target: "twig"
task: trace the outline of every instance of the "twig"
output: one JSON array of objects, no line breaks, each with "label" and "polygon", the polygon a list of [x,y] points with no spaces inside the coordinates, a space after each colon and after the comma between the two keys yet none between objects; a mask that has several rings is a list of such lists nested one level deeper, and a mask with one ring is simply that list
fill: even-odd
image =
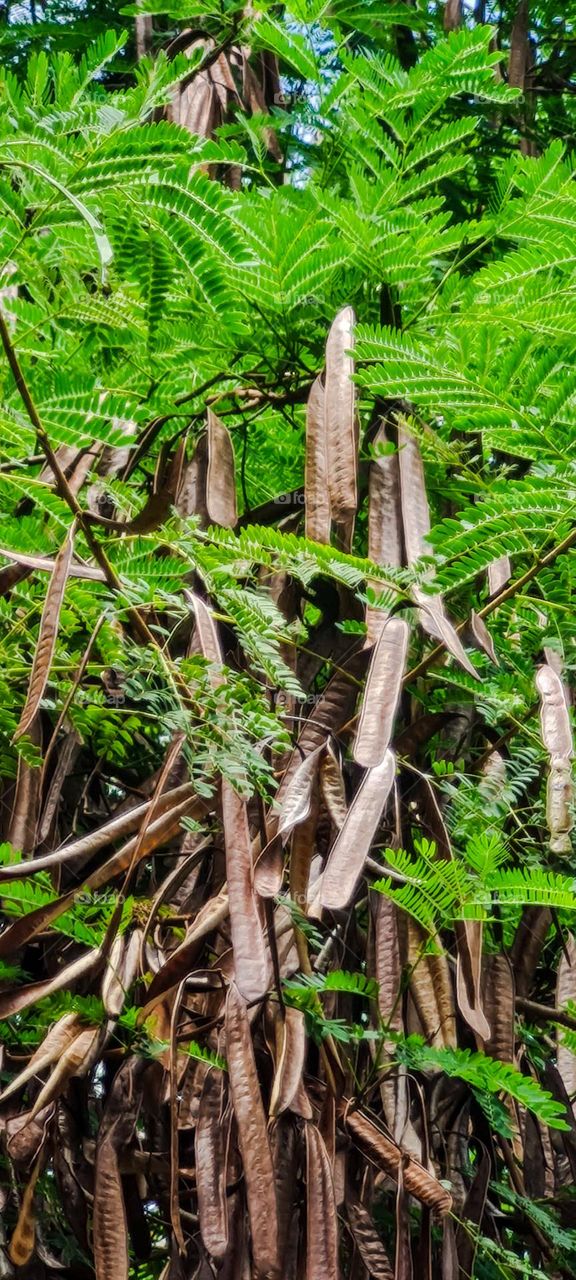
[{"label": "twig", "polygon": [[[487,603],[477,614],[479,618],[484,619],[519,592],[525,585],[536,577],[541,570],[550,566],[558,557],[566,552],[576,544],[576,527],[556,546],[543,556],[539,557],[527,571],[514,581],[506,586],[491,599]],[[444,643],[440,643],[414,668],[408,672],[403,681],[404,686],[423,675],[436,660],[444,656],[446,647]],[[469,620],[465,619],[457,625],[455,629],[458,634],[462,633],[469,624]]]},{"label": "twig", "polygon": [[554,1022],[571,1030],[576,1031],[576,1016],[573,1016],[563,1010],[542,1004],[523,997],[516,997],[515,1004],[521,1011],[532,1016],[535,1020],[542,1021]]}]

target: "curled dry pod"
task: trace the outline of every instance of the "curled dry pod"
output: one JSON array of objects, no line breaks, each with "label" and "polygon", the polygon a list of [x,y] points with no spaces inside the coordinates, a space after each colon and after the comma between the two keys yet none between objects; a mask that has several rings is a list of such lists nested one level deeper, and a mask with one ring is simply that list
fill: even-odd
[{"label": "curled dry pod", "polygon": [[343,825],[347,814],[348,807],[345,784],[340,761],[329,741],[320,764],[320,791],[332,822],[338,832]]},{"label": "curled dry pod", "polygon": [[[430,518],[423,465],[419,445],[414,436],[400,422],[398,433],[401,498],[404,538],[407,560],[410,565],[430,551],[427,541],[430,530]],[[434,638],[440,641],[465,670],[475,678],[479,675],[470,662],[455,629],[446,615],[442,598],[438,595],[429,595],[421,587],[415,587],[413,594],[419,606],[422,626]]]},{"label": "curled dry pod", "polygon": [[266,1121],[261,1095],[246,1005],[233,982],[229,988],[226,1005],[225,1026],[225,1040],[232,1101],[238,1129],[238,1140],[243,1163],[255,1269],[258,1280],[272,1280],[280,1275],[278,1252],[278,1219],[273,1166]]},{"label": "curled dry pod", "polygon": [[27,1065],[10,1083],[0,1094],[0,1102],[4,1102],[15,1092],[22,1087],[33,1077],[38,1075],[58,1058],[76,1037],[81,1029],[81,1025],[78,1015],[73,1012],[62,1016],[48,1031],[42,1042],[32,1055]]},{"label": "curled dry pod", "polygon": [[368,664],[368,653],[364,650],[354,654],[348,661],[345,669],[340,668],[329,681],[313,708],[300,733],[291,755],[275,797],[275,804],[277,808],[281,806],[292,777],[304,757],[311,753],[317,747],[324,745],[329,734],[337,734],[339,730],[350,718],[353,713],[357,698],[359,678],[363,676]]},{"label": "curled dry pod", "polygon": [[547,785],[547,820],[550,836],[550,849],[556,853],[569,853],[571,849],[570,835],[573,825],[571,808],[573,794],[571,760],[573,753],[573,745],[569,714],[562,682],[556,671],[549,664],[543,664],[537,671],[536,684],[540,699],[540,716],[543,742],[550,759],[550,764]]},{"label": "curled dry pod", "polygon": [[208,448],[208,456],[206,502],[209,518],[212,523],[233,529],[237,522],[235,466],[234,450],[230,434],[225,426],[210,408],[208,409],[207,422]]},{"label": "curled dry pod", "polygon": [[306,1259],[306,1280],[338,1280],[339,1275],[338,1258],[338,1222],[332,1170],[325,1144],[320,1131],[313,1123],[309,1122],[305,1126],[306,1154],[307,1234]]},{"label": "curled dry pod", "polygon": [[182,438],[171,457],[162,449],[159,455],[151,494],[143,507],[134,518],[128,521],[120,521],[93,515],[89,518],[99,523],[123,533],[140,534],[148,533],[160,527],[167,519],[176,501],[182,478],[186,448],[186,439]]},{"label": "curled dry pod", "polygon": [[74,522],[56,558],[44,605],[26,700],[14,737],[18,739],[27,732],[36,716],[47,685],[59,627],[60,614],[73,553],[75,530]]},{"label": "curled dry pod", "polygon": [[325,908],[336,910],[346,907],[354,892],[379,824],[394,781],[395,773],[395,758],[392,752],[388,749],[381,764],[369,770],[363,779],[348,809],[346,818],[330,853],[322,879],[321,900]]},{"label": "curled dry pod", "polygon": [[[574,937],[571,933],[566,937],[565,948],[560,958],[557,975],[556,996],[556,1006],[560,1009],[576,999],[576,945]],[[568,1095],[572,1098],[576,1091],[576,1056],[562,1044],[563,1036],[561,1027],[557,1027],[557,1051],[556,1058],[558,1071]]]},{"label": "curled dry pod", "polygon": [[315,789],[319,766],[325,752],[325,745],[322,744],[302,759],[300,764],[291,775],[288,785],[283,791],[281,807],[278,817],[272,816],[272,822],[277,821],[277,832],[284,844],[294,828],[306,820],[310,813],[313,793]]},{"label": "curled dry pod", "polygon": [[408,961],[410,969],[410,989],[427,1041],[435,1047],[456,1047],[456,1029],[454,1004],[448,962],[440,941],[436,938],[437,952],[431,953],[425,950],[427,936],[421,926],[409,916],[407,922],[408,950]]},{"label": "curled dry pod", "polygon": [[337,315],[331,327],[326,345],[325,422],[328,486],[332,520],[343,522],[354,516],[357,508],[357,457],[358,447],[354,384],[352,380],[354,369],[353,357],[348,353],[353,346],[354,310],[347,305]]},{"label": "curled dry pod", "polygon": [[507,956],[503,954],[484,955],[482,965],[482,983],[483,1005],[492,1031],[484,1046],[484,1052],[497,1060],[510,1063],[514,1062],[515,1040],[515,994],[513,969]]},{"label": "curled dry pod", "polygon": [[[71,862],[78,858],[91,855],[107,845],[139,828],[149,809],[152,802],[148,800],[143,803],[111,820],[87,835],[50,854],[36,858],[24,863],[17,863],[4,867],[0,867],[0,883],[21,878]],[[194,795],[195,789],[193,783],[185,783],[180,787],[165,793],[154,802],[156,811],[160,813],[185,799]]]},{"label": "curled dry pod", "polygon": [[372,1160],[397,1182],[400,1165],[403,1164],[404,1185],[407,1192],[435,1211],[442,1214],[450,1212],[452,1205],[451,1194],[441,1184],[420,1162],[409,1156],[394,1142],[384,1134],[366,1113],[359,1110],[353,1110],[351,1099],[341,1099],[338,1109],[343,1126],[363,1153]]},{"label": "curled dry pod", "polygon": [[349,1192],[346,1198],[346,1213],[356,1247],[371,1280],[395,1280],[394,1270],[368,1210],[360,1201]]},{"label": "curled dry pod", "polygon": [[459,1009],[468,1024],[483,1041],[490,1037],[491,1029],[483,1008],[481,986],[483,924],[482,920],[465,920],[456,922],[457,962],[457,975],[456,990]]},{"label": "curled dry pod", "polygon": [[21,1204],[17,1223],[11,1238],[8,1253],[11,1262],[18,1267],[25,1266],[29,1261],[34,1251],[36,1238],[36,1218],[34,1210],[34,1196],[36,1184],[44,1162],[44,1152],[42,1149],[37,1158],[25,1189]]},{"label": "curled dry pod", "polygon": [[102,984],[102,999],[105,1011],[109,1018],[119,1018],[127,993],[135,980],[138,972],[140,951],[141,931],[136,929],[126,939],[126,935],[119,935],[115,940],[107,964]]},{"label": "curled dry pod", "polygon": [[229,913],[229,900],[227,890],[222,890],[207,901],[199,911],[183,942],[173,951],[155,975],[148,991],[148,998],[143,1014],[147,1017],[157,1003],[186,977],[192,970],[201,942],[226,919]]},{"label": "curled dry pod", "polygon": [[101,1028],[87,1028],[79,1033],[73,1041],[68,1045],[59,1058],[52,1072],[36,1098],[28,1117],[28,1122],[32,1121],[44,1108],[62,1093],[69,1079],[74,1076],[79,1077],[87,1074],[94,1062],[104,1039]]},{"label": "curled dry pod", "polygon": [[325,393],[322,381],[319,376],[313,384],[308,398],[306,418],[305,493],[305,534],[307,538],[322,543],[329,543],[331,529],[330,506],[328,492],[328,479],[325,418]]},{"label": "curled dry pod", "polygon": [[283,1019],[278,1015],[277,1025],[277,1039],[279,1043],[279,1052],[270,1101],[270,1116],[275,1117],[290,1107],[301,1085],[307,1045],[304,1014],[301,1010],[286,1006]]},{"label": "curled dry pod", "polygon": [[384,621],[380,635],[373,651],[366,681],[361,714],[352,754],[356,762],[366,768],[372,768],[382,763],[392,737],[398,704],[401,695],[409,638],[409,626],[404,620],[394,617]]}]

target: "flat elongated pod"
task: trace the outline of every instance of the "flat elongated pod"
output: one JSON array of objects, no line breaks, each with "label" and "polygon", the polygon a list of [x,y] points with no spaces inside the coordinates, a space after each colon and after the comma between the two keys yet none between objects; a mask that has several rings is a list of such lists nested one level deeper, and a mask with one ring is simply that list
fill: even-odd
[{"label": "flat elongated pod", "polygon": [[245,802],[237,794],[224,778],[222,785],[222,807],[226,852],[226,862],[231,930],[236,980],[239,991],[246,1000],[257,999],[265,994],[269,981],[268,954],[254,886],[254,871],[252,859],[252,848]]},{"label": "flat elongated pod", "polygon": [[540,717],[543,743],[548,753],[550,762],[547,784],[547,803],[546,814],[550,837],[550,849],[556,853],[569,853],[571,849],[570,834],[573,826],[572,807],[573,792],[571,759],[574,754],[570,721],[564,689],[559,674],[547,663],[537,669],[536,684],[540,699]]},{"label": "flat elongated pod", "polygon": [[354,892],[389,796],[394,781],[396,761],[392,752],[388,749],[381,764],[367,771],[351,803],[340,831],[330,853],[323,875],[321,891],[321,900],[323,907],[336,910],[346,907]]},{"label": "flat elongated pod", "polygon": [[[430,529],[430,515],[422,459],[418,441],[401,423],[398,431],[401,498],[404,541],[407,560],[411,564],[430,551],[427,540]],[[477,672],[470,662],[456,631],[446,615],[441,596],[427,594],[420,586],[413,589],[414,598],[420,607],[420,618],[422,626],[434,639],[439,640],[468,673],[477,679]]]},{"label": "flat elongated pod", "polygon": [[229,988],[226,1005],[225,1038],[231,1093],[238,1131],[238,1139],[243,1165],[256,1275],[261,1280],[269,1280],[279,1277],[277,1205],[273,1165],[266,1120],[263,1106],[246,1005],[234,983]]},{"label": "flat elongated pod", "polygon": [[394,1270],[368,1209],[349,1192],[346,1199],[346,1213],[355,1244],[368,1273],[372,1280],[394,1280]]},{"label": "flat elongated pod", "polygon": [[385,621],[372,655],[366,681],[361,713],[353,752],[354,758],[358,764],[370,768],[381,764],[392,738],[396,713],[402,689],[402,681],[405,669],[409,638],[409,626],[404,620],[394,617]]},{"label": "flat elongated pod", "polygon": [[427,1040],[436,1047],[456,1047],[455,1011],[447,957],[439,944],[437,953],[430,953],[425,950],[427,938],[422,928],[416,921],[409,917],[407,921],[408,949],[408,960],[410,968],[410,990]]},{"label": "flat elongated pod", "polygon": [[312,1123],[308,1123],[305,1129],[306,1151],[307,1223],[307,1247],[306,1280],[338,1280],[339,1275],[338,1258],[338,1220],[332,1170],[325,1144],[319,1129]]},{"label": "flat elongated pod", "polygon": [[[576,943],[572,934],[568,934],[565,943],[565,952],[561,955],[557,971],[556,1000],[557,1008],[562,1009],[576,998]],[[576,1092],[576,1057],[563,1043],[562,1029],[557,1027],[557,1046],[556,1057],[557,1067],[567,1093],[571,1098]]]},{"label": "flat elongated pod", "polygon": [[305,490],[305,533],[307,538],[322,543],[329,543],[331,528],[330,505],[328,486],[328,473],[325,413],[325,392],[322,380],[319,376],[312,385],[307,404],[306,421]]},{"label": "flat elongated pod", "polygon": [[306,1051],[306,1033],[303,1011],[290,1007],[285,1007],[284,1018],[278,1020],[277,1028],[279,1047],[279,1051],[270,1102],[270,1115],[274,1117],[290,1107],[301,1085]]},{"label": "flat elongated pod", "polygon": [[47,685],[58,634],[60,615],[73,553],[75,528],[73,524],[56,558],[45,600],[26,701],[15,734],[16,739],[24,735],[30,727],[38,711]]},{"label": "flat elongated pod", "polygon": [[228,1213],[226,1189],[227,1148],[230,1124],[225,1122],[224,1114],[226,1098],[225,1081],[221,1072],[212,1070],[207,1073],[200,1099],[195,1139],[196,1173],[200,1229],[204,1245],[212,1257],[220,1258],[225,1255],[228,1244]]},{"label": "flat elongated pod", "polygon": [[234,450],[230,434],[225,426],[211,409],[207,411],[208,455],[206,501],[208,515],[211,522],[225,527],[233,528],[237,522],[237,512]]},{"label": "flat elongated pod", "polygon": [[354,385],[352,381],[354,370],[353,357],[348,354],[354,343],[353,330],[355,319],[353,309],[347,305],[338,313],[329,332],[326,348],[325,410],[326,448],[331,519],[344,523],[355,514],[357,506],[357,463],[358,443]]}]

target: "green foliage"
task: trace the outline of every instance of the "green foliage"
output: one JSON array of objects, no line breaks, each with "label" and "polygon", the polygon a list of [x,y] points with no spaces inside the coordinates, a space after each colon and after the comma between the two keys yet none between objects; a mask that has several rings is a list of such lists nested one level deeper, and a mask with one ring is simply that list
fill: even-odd
[{"label": "green foliage", "polygon": [[[363,0],[294,0],[290,6],[162,0],[115,10],[107,0],[51,0],[29,19],[8,0],[0,29],[0,309],[7,331],[0,371],[0,759],[6,837],[40,857],[148,796],[159,778],[193,782],[200,818],[185,818],[167,845],[142,856],[126,890],[118,876],[103,895],[82,892],[82,864],[74,904],[0,970],[3,991],[53,974],[102,945],[120,893],[125,893],[119,939],[137,940],[138,963],[119,1017],[106,1018],[99,971],[81,992],[61,990],[1,1023],[0,1038],[15,1061],[30,1054],[65,1012],[102,1031],[103,1055],[69,1090],[94,1127],[101,1121],[117,1063],[140,1056],[158,1077],[169,1053],[165,1018],[182,1015],[176,1104],[195,1109],[189,1084],[228,1064],[204,1039],[224,1015],[217,1001],[200,1015],[193,983],[216,968],[225,983],[234,971],[235,927],[221,921],[199,945],[177,1002],[142,1024],[148,987],[226,882],[219,805],[222,778],[249,801],[250,837],[263,840],[263,814],[293,748],[310,731],[332,736],[348,802],[361,777],[354,755],[355,709],[317,729],[314,701],[364,642],[367,604],[411,620],[410,657],[393,733],[399,783],[377,834],[384,877],[373,885],[398,911],[386,962],[395,986],[391,1026],[380,1015],[373,899],[362,879],[345,911],[306,913],[287,871],[274,905],[298,942],[298,963],[277,930],[284,1003],[304,1012],[306,1035],[304,1084],[317,1109],[331,1080],[395,1129],[387,1108],[397,1092],[406,1146],[428,1128],[431,1160],[451,1181],[452,1132],[483,1142],[488,1125],[495,1180],[479,1228],[465,1221],[457,1237],[475,1236],[477,1280],[547,1273],[574,1271],[574,1235],[563,1198],[562,1151],[553,1207],[508,1186],[509,1144],[523,1139],[524,1110],[552,1129],[567,1130],[563,1105],[538,1083],[553,1053],[549,1033],[525,1026],[522,996],[510,1013],[520,1068],[476,1051],[457,981],[459,920],[483,925],[483,952],[521,965],[512,943],[525,906],[552,913],[532,992],[549,1013],[576,906],[573,859],[553,860],[547,828],[545,752],[537,712],[534,668],[553,650],[569,688],[574,674],[576,207],[571,150],[575,136],[573,12],[560,16],[549,2],[530,7],[530,69],[524,93],[509,86],[506,66],[518,5],[464,11],[456,30],[445,32],[442,6]],[[306,404],[311,386],[324,366],[327,330],[342,305],[354,307],[360,496],[350,555],[338,528],[325,546],[304,536]],[[432,528],[420,503],[424,554],[407,568],[373,563],[368,554],[368,468],[374,459],[395,461],[398,414],[421,447]],[[184,1229],[196,1222],[190,1134],[180,1135],[186,1163],[167,1203],[166,1150],[156,1180],[155,1145],[167,1114],[147,1116],[145,1102],[135,1142],[152,1153],[143,1217],[152,1225],[150,1256],[134,1273],[155,1280],[166,1270],[166,1225],[185,1186]],[[393,1029],[420,1025],[404,938],[405,914],[423,928],[422,954],[443,963],[458,1006],[456,1048]],[[457,623],[484,609],[496,652],[476,654],[473,675],[431,650],[414,604],[414,587],[439,596]],[[39,644],[50,569],[75,516],[74,571],[66,585],[34,736],[14,740]],[[226,426],[235,460],[239,521],[233,529],[212,525],[198,490],[208,404]],[[4,927],[53,901],[76,880],[34,871],[0,889]],[[277,1008],[276,973],[265,1007],[249,1015],[264,1105],[281,1068],[270,1027]],[[47,1255],[81,1266],[49,1172],[39,1184]],[[210,137],[198,137],[171,118],[183,90],[215,85]],[[454,1078],[466,1086],[463,1116],[421,1115],[441,1081],[421,1092],[413,1076]],[[323,761],[310,890],[335,838]],[[208,601],[222,654],[220,662],[196,631],[185,587]],[[161,905],[144,944],[152,901],[191,856],[188,891]],[[506,557],[512,574],[503,600],[488,602],[487,568]],[[133,19],[153,14],[151,52],[137,61]],[[184,485],[169,490],[166,476],[181,444]],[[437,856],[440,817],[452,846],[450,859]],[[182,740],[178,770],[162,773],[173,743]],[[476,1172],[469,1152],[455,1171],[464,1182]],[[375,1176],[378,1215],[390,1192]],[[234,1175],[234,1195],[242,1205],[247,1178]],[[561,1030],[556,1044],[572,1051],[575,1033]],[[5,866],[21,854],[6,843],[0,858]],[[389,442],[373,445],[382,418]],[[75,496],[54,472],[53,452]],[[8,1177],[21,1195],[21,1169]],[[6,1208],[11,1232],[16,1194]]]},{"label": "green foliage", "polygon": [[400,1059],[410,1068],[424,1070],[430,1068],[442,1071],[447,1075],[464,1081],[480,1093],[498,1094],[503,1093],[521,1103],[551,1128],[568,1130],[569,1126],[562,1117],[565,1113],[564,1107],[560,1104],[530,1076],[526,1076],[510,1065],[491,1058],[484,1054],[466,1049],[447,1048],[437,1049],[427,1046],[421,1037],[410,1036],[397,1042],[397,1052]]}]

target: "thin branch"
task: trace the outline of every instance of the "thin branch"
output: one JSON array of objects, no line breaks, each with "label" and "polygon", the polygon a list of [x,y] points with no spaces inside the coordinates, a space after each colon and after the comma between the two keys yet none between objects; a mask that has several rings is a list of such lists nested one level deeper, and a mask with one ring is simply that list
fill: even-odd
[{"label": "thin branch", "polygon": [[[549,567],[560,555],[564,554],[576,544],[576,528],[574,528],[561,542],[544,555],[538,558],[528,570],[513,582],[502,588],[481,610],[477,611],[477,616],[483,619],[488,616],[517,594],[527,583],[531,581],[544,569]],[[431,666],[440,658],[444,657],[446,648],[445,643],[440,643],[415,667],[404,678],[404,686],[426,673]],[[456,633],[461,634],[469,624],[469,620],[465,619],[456,626]]]}]

